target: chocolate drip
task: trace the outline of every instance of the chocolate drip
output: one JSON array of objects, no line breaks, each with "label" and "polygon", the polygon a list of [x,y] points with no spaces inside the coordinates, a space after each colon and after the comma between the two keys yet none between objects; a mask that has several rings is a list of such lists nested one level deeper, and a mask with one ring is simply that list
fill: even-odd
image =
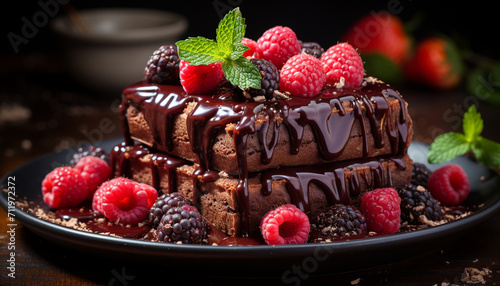
[{"label": "chocolate drip", "polygon": [[[262,195],[271,195],[272,185],[272,181],[284,180],[286,184],[288,193],[293,204],[306,213],[310,212],[309,192],[311,183],[321,188],[330,204],[340,203],[345,204],[349,204],[351,195],[353,197],[360,195],[360,176],[370,188],[391,186],[392,180],[389,165],[386,170],[387,176],[384,176],[383,162],[392,162],[396,163],[397,168],[403,170],[407,167],[401,159],[393,157],[387,157],[382,159],[375,159],[366,161],[354,160],[341,162],[319,166],[311,166],[293,167],[263,171],[261,175],[262,187]],[[357,170],[369,167],[369,172],[359,174]],[[352,172],[351,176],[344,176],[347,169]],[[367,174],[370,174],[371,180],[368,179]]]},{"label": "chocolate drip", "polygon": [[[239,101],[228,91],[210,96],[190,95],[184,92],[180,86],[150,85],[144,82],[140,82],[124,90],[121,111],[125,141],[128,146],[132,144],[126,118],[127,107],[132,104],[141,110],[151,130],[157,149],[171,151],[173,147],[173,125],[176,117],[183,112],[190,102],[196,102],[186,120],[191,147],[199,162],[199,167],[193,175],[195,190],[193,190],[197,202],[200,195],[200,184],[216,180],[219,172],[212,169],[212,148],[219,134],[225,131],[228,124],[235,124],[231,130],[236,152],[239,169],[239,182],[237,192],[240,209],[242,213],[242,231],[244,236],[248,231],[248,187],[247,142],[248,136],[257,136],[260,146],[262,164],[266,165],[271,162],[278,139],[278,129],[282,123],[289,132],[290,154],[294,155],[299,153],[306,125],[312,129],[318,146],[319,155],[326,160],[335,160],[343,151],[348,141],[352,128],[357,120],[361,126],[363,145],[363,157],[367,158],[369,154],[367,133],[372,132],[376,148],[384,147],[384,121],[390,122],[388,117],[394,115],[387,101],[389,97],[399,100],[401,114],[397,121],[397,126],[387,123],[385,129],[390,139],[392,155],[403,155],[406,150],[409,132],[406,116],[406,104],[399,94],[383,83],[369,83],[362,87],[353,89],[326,89],[318,96],[311,98],[294,97],[290,100],[279,100],[260,103]],[[329,175],[308,175],[307,178],[296,175],[288,176],[290,193],[297,203],[307,208],[307,191],[302,193],[290,182],[296,180],[303,186],[313,182],[322,187],[330,201],[345,200],[345,194],[341,191],[347,189],[339,179],[342,174],[333,172]],[[360,184],[358,175],[348,182],[349,189],[356,192]],[[373,168],[372,172],[380,183],[385,182],[377,168]],[[328,180],[335,181],[335,188],[328,184]],[[365,117],[369,122],[369,130],[365,121]]]}]

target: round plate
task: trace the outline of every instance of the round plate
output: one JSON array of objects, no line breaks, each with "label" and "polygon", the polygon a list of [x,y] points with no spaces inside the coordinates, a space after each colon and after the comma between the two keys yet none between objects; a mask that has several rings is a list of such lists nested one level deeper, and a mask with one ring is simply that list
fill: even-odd
[{"label": "round plate", "polygon": [[[478,210],[468,217],[442,225],[416,231],[385,236],[322,244],[284,245],[274,246],[234,246],[180,245],[119,238],[84,232],[54,224],[31,215],[17,208],[14,210],[16,219],[29,229],[48,240],[71,248],[94,252],[97,255],[109,255],[137,260],[137,259],[160,260],[180,267],[195,260],[204,267],[196,270],[214,275],[222,273],[229,273],[233,276],[238,275],[250,275],[257,272],[262,275],[278,275],[285,281],[293,282],[299,275],[324,274],[358,270],[385,264],[411,257],[437,248],[464,231],[493,215],[500,207],[500,175],[464,157],[460,157],[452,162],[461,165],[467,173],[471,183],[471,192],[464,205],[479,206]],[[49,154],[29,162],[8,174],[1,180],[0,184],[4,189],[14,177],[16,197],[24,198],[37,204],[43,205],[40,186],[45,175],[57,166],[66,165],[77,148],[72,148],[56,153]],[[408,151],[411,158],[417,162],[426,162],[428,146],[418,142],[413,142]],[[98,144],[108,151],[122,139],[112,139]],[[7,211],[9,194],[2,192],[0,202],[3,208]],[[436,169],[440,165],[431,165],[430,169]]]}]

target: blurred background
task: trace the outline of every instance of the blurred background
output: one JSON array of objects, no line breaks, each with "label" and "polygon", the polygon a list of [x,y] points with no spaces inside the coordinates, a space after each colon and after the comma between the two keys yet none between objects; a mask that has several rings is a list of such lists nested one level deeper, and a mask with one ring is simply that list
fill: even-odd
[{"label": "blurred background", "polygon": [[[358,19],[373,12],[387,11],[401,19],[412,31],[408,33],[414,48],[421,40],[433,35],[446,35],[467,55],[466,68],[460,82],[451,88],[442,90],[406,80],[388,81],[402,92],[410,103],[410,110],[416,122],[415,128],[417,140],[428,142],[443,132],[460,131],[461,116],[470,104],[476,104],[486,122],[485,129],[492,139],[500,141],[500,137],[492,125],[500,119],[497,111],[500,107],[491,100],[483,101],[473,94],[475,89],[481,88],[496,96],[500,85],[500,72],[495,72],[495,64],[499,59],[499,43],[494,23],[499,14],[490,3],[485,1],[443,3],[439,1],[388,0],[384,1],[264,1],[236,0],[188,1],[144,1],[118,0],[114,1],[90,0],[83,1],[53,0],[13,1],[2,10],[2,44],[0,54],[0,174],[4,174],[12,168],[33,157],[48,152],[61,150],[81,143],[96,142],[121,135],[121,128],[117,113],[121,89],[127,84],[105,89],[106,83],[118,83],[121,75],[110,70],[102,75],[92,71],[94,85],[82,82],[82,75],[73,76],[68,66],[70,62],[64,56],[64,49],[51,26],[54,19],[63,15],[76,15],[90,9],[115,7],[152,9],[176,13],[186,19],[188,24],[178,37],[197,36],[215,38],[215,30],[219,21],[229,10],[239,6],[247,23],[247,37],[257,40],[264,31],[276,25],[288,26],[294,30],[301,41],[316,41],[326,49],[338,42]],[[139,81],[149,56],[141,56],[139,67],[130,68],[133,57],[122,55],[118,64],[121,71],[135,71]],[[109,54],[101,58],[90,53],[78,59],[88,64],[100,65],[99,71],[117,63],[108,63]],[[488,63],[488,68],[475,75],[472,89],[468,86],[467,74],[477,70],[477,62]],[[111,49],[122,42],[108,39],[103,49]],[[81,47],[90,43],[82,40],[75,45]],[[73,22],[64,22],[63,27],[67,28]],[[102,36],[98,41],[106,41]],[[131,21],[130,25],[139,23]]]}]

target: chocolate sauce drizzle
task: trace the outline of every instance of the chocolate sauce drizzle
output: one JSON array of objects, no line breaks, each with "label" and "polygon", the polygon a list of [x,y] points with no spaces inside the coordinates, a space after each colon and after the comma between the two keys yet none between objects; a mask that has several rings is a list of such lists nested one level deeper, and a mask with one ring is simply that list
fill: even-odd
[{"label": "chocolate sauce drizzle", "polygon": [[[391,123],[390,116],[395,116],[389,109],[388,97],[400,101],[400,115],[395,129],[391,124],[385,124],[385,131],[390,139],[392,155],[402,156],[406,151],[409,134],[405,102],[399,94],[384,83],[367,83],[362,87],[354,89],[326,89],[318,96],[311,98],[294,97],[290,100],[278,100],[261,103],[243,102],[227,92],[210,96],[191,95],[184,92],[181,86],[151,85],[140,81],[124,90],[121,113],[125,145],[133,145],[128,127],[126,113],[129,106],[134,105],[143,113],[155,140],[153,148],[169,151],[173,148],[172,131],[175,117],[181,113],[191,101],[196,104],[187,116],[187,122],[189,141],[200,165],[193,177],[194,192],[197,202],[200,195],[199,184],[218,180],[218,170],[212,170],[212,147],[218,133],[224,130],[227,124],[231,123],[235,125],[232,134],[235,145],[239,169],[239,181],[237,192],[240,210],[242,214],[242,234],[246,235],[249,229],[248,220],[248,174],[246,146],[248,136],[252,135],[257,136],[261,149],[261,161],[265,166],[271,161],[278,139],[278,129],[282,123],[288,131],[291,155],[299,153],[305,127],[310,126],[317,142],[320,156],[329,161],[335,160],[343,151],[348,141],[352,128],[356,121],[360,123],[363,141],[363,158],[368,158],[368,141],[367,132],[371,131],[377,148],[384,148],[384,120]],[[304,189],[295,187],[298,182],[303,186],[313,182],[321,186],[331,201],[344,200],[346,195],[338,191],[346,188],[339,183],[340,173],[333,173],[326,175],[308,175],[307,180],[298,172],[279,175],[271,171],[265,171],[262,181],[264,194],[271,192],[269,180],[286,179],[291,197],[305,211],[308,206],[308,192]],[[380,166],[370,165],[372,175],[382,183]],[[351,180],[351,190],[355,190],[359,177]],[[336,182],[333,189],[325,182],[329,180]],[[271,141],[266,140],[268,132],[272,132]],[[370,126],[366,126],[364,118],[368,119]]]}]

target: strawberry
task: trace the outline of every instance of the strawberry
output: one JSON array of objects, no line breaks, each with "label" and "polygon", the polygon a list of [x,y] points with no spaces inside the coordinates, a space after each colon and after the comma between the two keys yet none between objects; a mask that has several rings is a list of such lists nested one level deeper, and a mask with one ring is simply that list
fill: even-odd
[{"label": "strawberry", "polygon": [[394,15],[384,12],[376,13],[372,12],[359,20],[351,27],[343,37],[342,41],[347,42],[357,49],[364,59],[364,55],[373,54],[382,54],[399,66],[406,60],[409,54],[411,46],[410,38],[403,28],[403,24],[400,18]]},{"label": "strawberry", "polygon": [[405,76],[408,80],[435,88],[444,90],[453,88],[460,82],[463,72],[463,65],[461,56],[458,50],[451,41],[443,38],[435,37],[430,37],[419,43],[413,55],[404,67],[404,72]]}]

